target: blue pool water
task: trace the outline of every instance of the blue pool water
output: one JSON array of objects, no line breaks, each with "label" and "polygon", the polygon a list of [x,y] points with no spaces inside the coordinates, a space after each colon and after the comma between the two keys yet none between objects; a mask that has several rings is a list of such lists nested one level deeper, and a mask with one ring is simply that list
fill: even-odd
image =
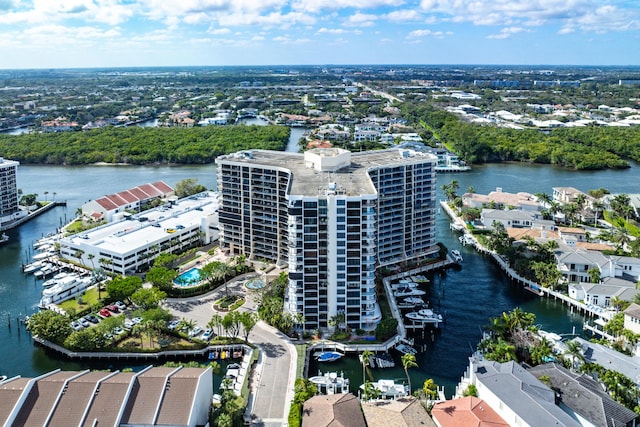
[{"label": "blue pool water", "polygon": [[195,267],[186,271],[178,276],[174,281],[174,285],[179,286],[192,286],[196,284],[202,280],[200,274],[201,270]]}]

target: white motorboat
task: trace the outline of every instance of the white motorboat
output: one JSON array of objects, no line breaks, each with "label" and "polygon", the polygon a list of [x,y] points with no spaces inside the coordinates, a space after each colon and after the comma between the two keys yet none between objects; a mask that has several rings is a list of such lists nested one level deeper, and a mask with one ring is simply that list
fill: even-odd
[{"label": "white motorboat", "polygon": [[316,385],[318,392],[329,395],[334,394],[342,394],[349,393],[349,379],[344,377],[343,372],[339,375],[335,372],[327,372],[323,374],[320,371],[318,376],[309,377],[309,381]]},{"label": "white motorboat", "polygon": [[[386,379],[382,379],[371,383],[378,392],[380,398],[387,399],[394,399],[400,397],[407,396],[409,392],[408,386],[404,384],[396,384],[394,380]],[[361,390],[364,390],[364,384],[360,386]]]},{"label": "white motorboat", "polygon": [[406,280],[407,279],[403,279],[396,283],[392,283],[390,286],[393,291],[397,290],[401,288],[408,288],[415,289],[418,287],[418,283]]},{"label": "white motorboat", "polygon": [[397,302],[397,307],[401,309],[413,309],[417,307],[425,306],[425,303],[423,299],[419,297],[407,297]]},{"label": "white motorboat", "polygon": [[38,260],[44,260],[52,257],[56,254],[54,252],[50,252],[48,251],[46,252],[42,252],[34,255],[32,258],[37,261]]},{"label": "white motorboat", "polygon": [[396,345],[395,349],[404,354],[411,354],[415,355],[418,353],[417,350],[409,345],[402,343],[400,343]]},{"label": "white motorboat", "polygon": [[451,255],[453,259],[456,263],[460,263],[464,260],[463,259],[460,252],[457,250],[451,250]]},{"label": "white motorboat", "polygon": [[442,315],[434,313],[431,309],[422,309],[415,312],[408,313],[405,315],[407,319],[416,322],[428,324],[440,324],[443,320]]},{"label": "white motorboat", "polygon": [[60,279],[58,283],[48,288],[43,290],[39,307],[45,308],[51,304],[53,304],[65,301],[85,291],[92,283],[92,279],[89,277],[81,277],[77,275],[70,275],[61,279]]},{"label": "white motorboat", "polygon": [[70,274],[66,272],[61,272],[56,274],[51,278],[43,282],[42,287],[43,285],[43,289],[45,288],[49,288],[59,283],[59,281],[65,277],[69,276]]},{"label": "white motorboat", "polygon": [[46,262],[42,261],[35,261],[33,262],[25,265],[23,269],[24,274],[25,273],[33,273],[44,266]]},{"label": "white motorboat", "polygon": [[426,294],[426,292],[422,290],[413,288],[405,287],[403,287],[393,291],[393,295],[397,298],[408,297],[421,296]]}]

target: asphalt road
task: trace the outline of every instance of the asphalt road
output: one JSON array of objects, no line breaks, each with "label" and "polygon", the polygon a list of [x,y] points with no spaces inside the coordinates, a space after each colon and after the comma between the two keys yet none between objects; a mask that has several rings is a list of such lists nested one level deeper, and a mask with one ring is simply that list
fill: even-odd
[{"label": "asphalt road", "polygon": [[290,403],[293,396],[293,387],[295,379],[296,363],[296,351],[283,334],[260,321],[252,330],[249,336],[249,341],[258,346],[261,350],[260,357],[255,372],[256,377],[254,395],[254,404],[252,412],[252,426],[274,427],[286,426]]}]

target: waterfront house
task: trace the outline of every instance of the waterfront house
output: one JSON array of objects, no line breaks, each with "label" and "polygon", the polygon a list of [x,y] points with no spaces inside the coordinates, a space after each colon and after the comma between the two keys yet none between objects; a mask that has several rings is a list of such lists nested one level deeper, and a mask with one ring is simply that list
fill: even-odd
[{"label": "waterfront house", "polygon": [[418,399],[412,396],[407,396],[396,399],[391,399],[375,400],[362,403],[362,409],[368,427],[436,427],[438,424],[433,421]]},{"label": "waterfront house", "polygon": [[630,301],[634,299],[637,294],[640,294],[640,290],[635,289],[635,285],[633,283],[616,278],[605,278],[599,283],[583,283],[569,284],[568,289],[568,296],[578,301],[582,301],[588,305],[598,306],[606,308],[611,306],[611,299],[616,298],[626,301]]},{"label": "waterfront house", "polygon": [[470,360],[470,366],[467,372],[468,378],[462,379],[476,386],[477,392],[477,397],[483,400],[505,421],[510,425],[537,427],[559,426],[568,427],[577,427],[582,425],[556,405],[555,392],[514,361],[502,363],[484,360],[473,357]]},{"label": "waterfront house", "polygon": [[515,210],[519,210],[535,212],[541,210],[541,204],[536,200],[534,196],[527,192],[512,193],[504,192],[500,187],[486,195],[475,193],[466,193],[462,195],[463,205],[467,207],[484,208],[488,208],[502,210],[506,209]]},{"label": "waterfront house", "polygon": [[437,427],[461,427],[474,426],[507,427],[510,425],[505,421],[483,400],[473,396],[469,396],[460,398],[436,403],[431,412],[434,421]]},{"label": "waterfront house", "polygon": [[493,225],[495,222],[503,224],[504,228],[532,228],[537,217],[537,215],[532,212],[520,210],[482,209],[480,220],[487,230],[493,230]]},{"label": "waterfront house", "polygon": [[360,407],[360,403],[357,397],[350,393],[345,394],[319,395],[313,397],[304,402],[302,420],[302,427],[367,427]]},{"label": "waterfront house", "polygon": [[622,353],[598,343],[593,343],[579,337],[572,339],[582,347],[582,354],[586,362],[598,364],[608,370],[612,370],[621,373],[635,383],[636,387],[640,387],[640,357],[636,356],[628,356]]},{"label": "waterfront house", "polygon": [[592,280],[589,270],[594,269],[598,269],[600,277],[612,277],[611,263],[609,258],[597,251],[588,251],[579,249],[575,250],[567,249],[565,250],[559,250],[555,252],[556,262],[559,269],[564,279],[569,282],[583,282],[590,283]]},{"label": "waterfront house", "polygon": [[552,196],[553,200],[559,203],[563,204],[567,204],[574,203],[578,195],[582,195],[586,201],[592,200],[593,198],[587,194],[573,187],[553,187],[553,191]]},{"label": "waterfront house", "polygon": [[640,304],[632,303],[624,312],[624,328],[629,330],[636,334],[640,334]]},{"label": "waterfront house", "polygon": [[632,426],[638,415],[615,401],[604,391],[599,383],[585,374],[573,373],[557,363],[547,363],[527,369],[532,374],[538,378],[544,377],[548,378],[548,385],[556,391],[559,407],[576,419],[580,421],[582,426],[603,427]]}]

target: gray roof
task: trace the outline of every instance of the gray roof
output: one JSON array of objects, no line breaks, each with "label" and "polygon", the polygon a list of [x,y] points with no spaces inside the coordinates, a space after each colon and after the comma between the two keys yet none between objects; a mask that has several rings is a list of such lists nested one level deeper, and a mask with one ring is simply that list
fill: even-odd
[{"label": "gray roof", "polygon": [[[555,404],[555,393],[548,387],[521,366],[514,362],[501,363],[488,361],[479,362],[475,370],[477,381],[499,399],[530,427],[543,427],[554,426],[577,427],[581,425]],[[505,420],[509,423],[513,420]]]},{"label": "gray roof", "polygon": [[552,388],[557,391],[563,404],[579,415],[593,424],[599,426],[615,427],[626,426],[628,422],[636,419],[637,414],[616,402],[603,390],[598,382],[584,374],[576,374],[555,363],[548,363],[527,369],[538,378],[544,375],[549,377]]},{"label": "gray roof", "polygon": [[375,169],[429,162],[435,166],[437,159],[434,155],[427,153],[413,152],[408,155],[406,150],[394,149],[350,153],[351,161],[349,166],[335,171],[321,172],[305,165],[305,158],[303,153],[293,153],[265,150],[251,150],[217,157],[216,164],[244,164],[257,168],[262,167],[290,172],[293,177],[289,191],[290,195],[301,195],[318,196],[320,189],[326,190],[328,183],[334,183],[349,196],[358,195],[376,195],[377,191],[368,172]]},{"label": "gray roof", "polygon": [[578,337],[573,339],[582,346],[585,359],[589,362],[598,364],[609,370],[614,370],[624,375],[630,379],[636,384],[640,384],[640,357],[631,357],[597,343],[593,343]]},{"label": "gray roof", "polygon": [[609,263],[609,259],[601,253],[596,251],[574,250],[570,250],[568,251],[556,251],[556,257],[560,263],[569,264],[574,264],[597,265],[601,267]]},{"label": "gray roof", "polygon": [[482,209],[482,217],[489,216],[493,218],[499,218],[509,220],[513,220],[517,219],[522,220],[528,220],[532,221],[535,217],[535,214],[532,212],[521,210],[511,210],[489,209]]},{"label": "gray roof", "polygon": [[637,303],[632,303],[624,312],[625,315],[633,318],[640,319],[640,305],[636,304]]}]

